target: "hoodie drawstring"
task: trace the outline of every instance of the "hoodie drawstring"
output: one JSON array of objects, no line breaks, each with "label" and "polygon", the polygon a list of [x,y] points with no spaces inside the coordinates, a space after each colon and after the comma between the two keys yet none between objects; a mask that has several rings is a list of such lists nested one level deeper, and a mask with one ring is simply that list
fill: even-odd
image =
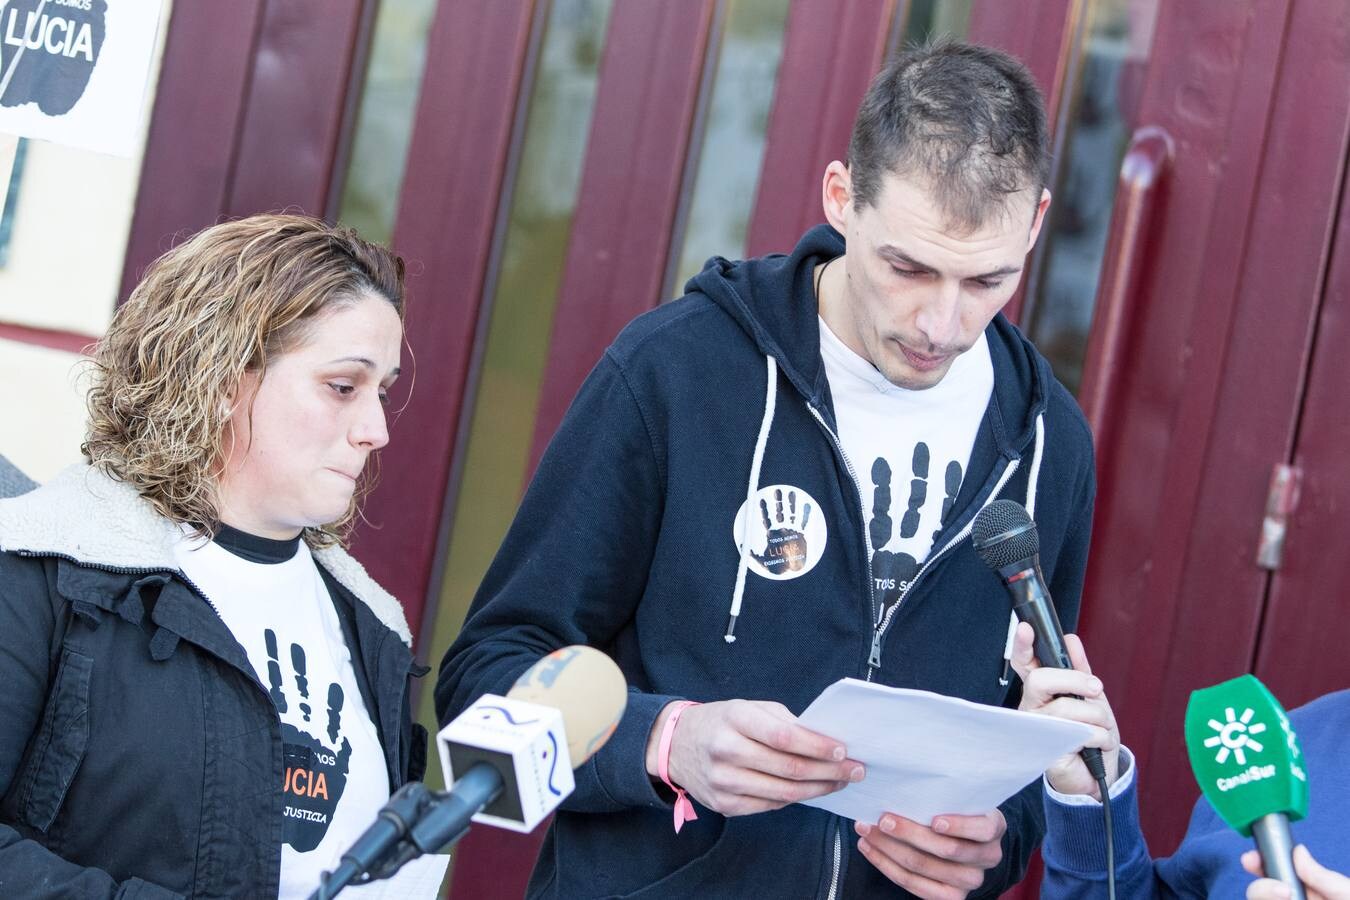
[{"label": "hoodie drawstring", "polygon": [[[1033,522],[1036,502],[1039,476],[1043,456],[1044,442],[1044,412],[1037,415],[1035,423],[1036,431],[1032,465],[1029,472],[1025,507]],[[1011,661],[1018,619],[1015,612],[1010,612],[1010,619],[1004,652],[1002,674],[1000,681],[1001,686],[1008,686],[1010,679]]]},{"label": "hoodie drawstring", "polygon": [[760,478],[761,467],[776,408],[777,380],[777,366],[773,357],[766,354],[767,384],[763,416],[752,460],[746,499],[742,512],[740,557],[724,640],[729,644],[735,641],[734,630],[741,608],[750,556],[750,522]]}]

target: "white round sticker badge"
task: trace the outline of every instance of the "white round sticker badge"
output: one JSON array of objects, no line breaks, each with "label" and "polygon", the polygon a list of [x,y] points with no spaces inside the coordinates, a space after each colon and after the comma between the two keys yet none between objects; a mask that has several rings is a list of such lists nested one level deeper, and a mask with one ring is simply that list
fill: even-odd
[{"label": "white round sticker badge", "polygon": [[824,513],[819,504],[810,494],[798,487],[780,484],[761,488],[752,499],[740,507],[733,522],[733,538],[740,553],[748,531],[749,551],[749,570],[769,579],[788,580],[807,574],[822,557],[828,538],[828,527]]}]

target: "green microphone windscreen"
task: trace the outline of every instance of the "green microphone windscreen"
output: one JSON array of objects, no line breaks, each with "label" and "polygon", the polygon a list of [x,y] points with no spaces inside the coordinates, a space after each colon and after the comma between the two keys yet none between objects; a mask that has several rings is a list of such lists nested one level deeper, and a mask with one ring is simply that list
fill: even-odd
[{"label": "green microphone windscreen", "polygon": [[1291,821],[1305,817],[1309,798],[1307,778],[1296,736],[1282,706],[1258,679],[1248,674],[1192,693],[1186,711],[1185,738],[1193,772],[1206,798],[1226,823],[1250,838],[1252,823],[1271,813],[1285,813]]}]

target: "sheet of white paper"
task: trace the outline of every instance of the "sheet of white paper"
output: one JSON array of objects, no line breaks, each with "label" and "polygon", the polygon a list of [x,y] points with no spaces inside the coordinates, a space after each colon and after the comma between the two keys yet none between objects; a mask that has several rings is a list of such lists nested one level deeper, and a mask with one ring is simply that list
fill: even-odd
[{"label": "sheet of white paper", "polygon": [[854,820],[876,824],[883,813],[892,812],[926,825],[938,814],[980,814],[990,811],[1040,775],[1053,760],[1077,748],[1092,735],[1089,725],[975,703],[928,692],[887,687],[846,677],[827,687],[799,718],[805,727],[845,743],[850,757],[865,764],[867,772],[863,781],[806,803]]},{"label": "sheet of white paper", "polygon": [[394,877],[361,885],[351,885],[343,890],[339,897],[363,898],[361,900],[433,900],[437,897],[451,857],[447,854],[429,854],[417,858],[404,865]]}]

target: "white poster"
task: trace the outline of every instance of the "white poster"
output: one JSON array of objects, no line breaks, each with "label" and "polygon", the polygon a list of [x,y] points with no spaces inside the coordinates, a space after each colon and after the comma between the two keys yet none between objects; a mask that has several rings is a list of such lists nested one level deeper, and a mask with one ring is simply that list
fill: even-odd
[{"label": "white poster", "polygon": [[120,156],[134,154],[140,134],[147,80],[156,43],[162,0],[0,0],[0,132],[49,141]]}]

